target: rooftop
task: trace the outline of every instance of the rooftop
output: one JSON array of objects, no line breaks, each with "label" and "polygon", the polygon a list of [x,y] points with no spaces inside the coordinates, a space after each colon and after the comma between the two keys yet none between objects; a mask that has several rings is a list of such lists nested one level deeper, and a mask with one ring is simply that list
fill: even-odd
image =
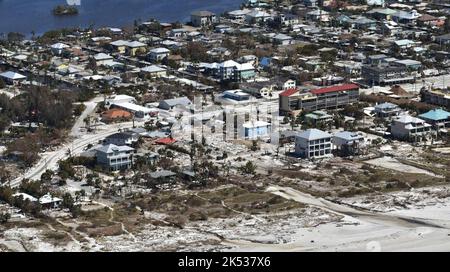
[{"label": "rooftop", "polygon": [[296,92],[300,92],[298,91],[300,90],[294,88],[286,90],[279,94],[279,96],[283,96],[286,97],[293,96],[291,95],[298,93]]},{"label": "rooftop", "polygon": [[312,90],[311,93],[316,94],[322,94],[332,92],[337,92],[346,91],[350,90],[359,89],[359,86],[355,84],[343,84],[345,85],[341,85],[323,88]]},{"label": "rooftop", "polygon": [[98,148],[97,149],[98,153],[99,152],[110,154],[116,152],[122,152],[133,151],[134,149],[130,147],[126,146],[117,146],[113,144],[108,144],[110,145],[105,145]]},{"label": "rooftop", "polygon": [[24,79],[27,77],[25,76],[15,72],[9,71],[6,72],[2,73],[1,72],[0,77],[8,78],[6,79],[15,80]]},{"label": "rooftop", "polygon": [[309,141],[314,140],[333,137],[332,136],[332,135],[326,132],[316,129],[312,128],[314,129],[309,129],[300,133],[296,135],[296,137],[303,138]]},{"label": "rooftop", "polygon": [[209,16],[214,16],[215,14],[209,11],[194,11],[196,12],[192,12],[191,15],[194,16],[204,17]]},{"label": "rooftop", "polygon": [[345,140],[350,141],[360,139],[364,138],[363,137],[363,136],[355,132],[343,131],[342,131],[334,134],[334,137],[340,138]]},{"label": "rooftop", "polygon": [[449,119],[450,117],[450,112],[440,109],[434,109],[418,116],[421,118],[436,121]]}]

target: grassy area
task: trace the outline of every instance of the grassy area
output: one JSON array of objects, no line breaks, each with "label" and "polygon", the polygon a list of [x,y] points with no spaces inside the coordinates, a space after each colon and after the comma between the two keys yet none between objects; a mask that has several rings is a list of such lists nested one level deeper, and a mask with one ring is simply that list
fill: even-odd
[{"label": "grassy area", "polygon": [[134,204],[145,210],[160,213],[166,215],[165,220],[177,226],[181,226],[188,222],[208,220],[210,218],[227,218],[235,216],[238,213],[251,215],[272,212],[282,211],[302,207],[304,206],[299,203],[281,198],[265,192],[261,189],[249,188],[245,186],[234,186],[226,188],[215,189],[198,192],[191,192],[182,194],[175,192],[161,192],[156,195],[148,196],[143,196],[141,199],[135,200]]},{"label": "grassy area", "polygon": [[48,230],[43,233],[44,237],[48,240],[50,240],[50,244],[51,243],[58,246],[65,245],[72,240],[70,238],[66,233],[56,231]]},{"label": "grassy area", "polygon": [[[344,165],[337,167],[335,166],[339,164],[328,164],[317,168],[313,173],[299,172],[295,170],[279,170],[276,174],[284,176],[282,184],[299,190],[317,197],[350,197],[358,195],[364,195],[373,192],[390,192],[402,190],[408,190],[411,188],[417,188],[444,183],[445,179],[424,174],[398,172],[394,170],[362,164],[354,164],[351,169]],[[443,172],[433,171],[427,167],[425,168],[422,164],[422,169],[445,176]],[[418,166],[414,163],[411,163],[412,166]]]}]

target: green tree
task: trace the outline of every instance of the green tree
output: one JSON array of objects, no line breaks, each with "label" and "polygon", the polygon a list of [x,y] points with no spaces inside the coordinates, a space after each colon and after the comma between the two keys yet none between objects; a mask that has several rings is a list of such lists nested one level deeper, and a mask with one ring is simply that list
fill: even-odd
[{"label": "green tree", "polygon": [[256,169],[256,165],[255,165],[250,161],[249,160],[246,164],[240,167],[239,166],[239,170],[242,174],[251,175],[255,174]]},{"label": "green tree", "polygon": [[5,212],[1,212],[0,215],[0,224],[2,224],[7,223],[7,222],[11,217],[11,215],[9,213]]}]

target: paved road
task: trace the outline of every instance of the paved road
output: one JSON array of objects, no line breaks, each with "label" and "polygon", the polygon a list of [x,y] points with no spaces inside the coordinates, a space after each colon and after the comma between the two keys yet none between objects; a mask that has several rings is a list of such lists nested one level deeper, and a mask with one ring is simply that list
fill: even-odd
[{"label": "paved road", "polygon": [[76,137],[76,136],[80,136],[80,129],[83,127],[85,118],[92,114],[96,108],[99,102],[103,101],[105,99],[101,96],[99,96],[83,104],[87,107],[85,109],[79,117],[72,128],[70,135]]},{"label": "paved road", "polygon": [[[73,156],[82,153],[87,146],[91,144],[95,144],[106,137],[115,133],[120,129],[132,128],[133,122],[122,123],[102,126],[97,128],[94,133],[88,134],[82,134],[80,129],[84,124],[84,119],[88,116],[93,113],[98,103],[102,101],[103,97],[97,97],[85,103],[86,108],[75,123],[71,131],[70,136],[73,136],[72,140],[61,147],[58,150],[41,154],[41,159],[31,168],[24,174],[13,180],[9,183],[11,187],[15,187],[19,186],[23,179],[28,179],[35,180],[40,179],[41,175],[48,169],[57,170],[59,161],[68,158],[70,153]],[[137,126],[140,123],[136,123]]]}]

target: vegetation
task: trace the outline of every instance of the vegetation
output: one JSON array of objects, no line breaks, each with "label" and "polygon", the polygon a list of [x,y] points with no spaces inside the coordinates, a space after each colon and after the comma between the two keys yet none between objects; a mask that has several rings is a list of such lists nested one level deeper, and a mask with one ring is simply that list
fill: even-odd
[{"label": "vegetation", "polygon": [[8,222],[8,221],[11,217],[11,215],[9,213],[5,212],[1,212],[0,215],[0,224],[3,224]]},{"label": "vegetation", "polygon": [[57,16],[72,15],[76,15],[79,13],[78,9],[74,6],[66,5],[57,5],[53,10],[53,14]]},{"label": "vegetation", "polygon": [[256,169],[256,165],[255,165],[250,161],[249,160],[246,164],[240,167],[239,166],[239,171],[243,174],[247,175],[251,175],[255,174]]}]

